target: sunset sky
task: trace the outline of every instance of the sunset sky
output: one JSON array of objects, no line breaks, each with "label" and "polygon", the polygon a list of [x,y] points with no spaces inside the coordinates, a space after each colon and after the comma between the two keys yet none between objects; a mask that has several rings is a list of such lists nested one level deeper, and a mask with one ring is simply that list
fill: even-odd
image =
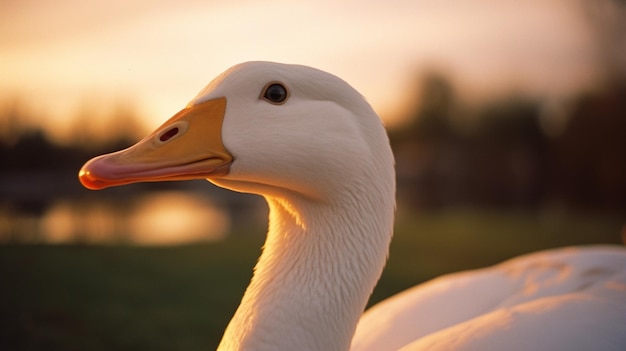
[{"label": "sunset sky", "polygon": [[0,2],[0,103],[6,104],[16,100],[37,118],[33,123],[49,128],[57,138],[68,134],[67,127],[86,103],[99,111],[102,117],[121,104],[131,105],[149,129],[156,126],[180,109],[215,76],[233,64],[251,60],[265,60],[310,65],[333,73],[345,79],[361,92],[383,116],[392,116],[414,90],[419,73],[432,67],[449,74],[468,96],[482,96],[514,90],[556,98],[566,96],[593,82],[598,73],[598,35],[578,0],[473,0],[299,1],[276,0],[268,1],[237,0],[233,1],[127,0],[25,0]]}]

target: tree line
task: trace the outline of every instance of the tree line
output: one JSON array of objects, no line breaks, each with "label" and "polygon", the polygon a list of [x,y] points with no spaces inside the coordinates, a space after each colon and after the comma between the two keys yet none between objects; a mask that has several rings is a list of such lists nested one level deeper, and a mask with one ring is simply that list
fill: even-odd
[{"label": "tree line", "polygon": [[558,206],[591,210],[626,210],[626,82],[613,81],[601,89],[582,94],[562,106],[552,106],[538,99],[514,96],[487,103],[476,109],[464,108],[456,99],[453,87],[441,76],[434,74],[424,80],[422,102],[408,125],[390,132],[390,137],[395,153],[398,178],[399,200],[414,206],[426,208],[473,205],[512,208],[535,208],[539,206]]},{"label": "tree line", "polygon": [[[498,99],[475,107],[468,107],[459,102],[451,85],[442,75],[432,74],[423,79],[423,94],[415,98],[421,102],[405,124],[389,131],[390,139],[395,153],[398,182],[398,201],[408,206],[423,208],[440,208],[454,206],[486,206],[509,208],[533,208],[552,205],[597,210],[626,210],[626,82],[614,82],[599,90],[580,95],[564,106],[551,107],[541,100],[518,96]],[[50,141],[43,130],[31,127],[11,129],[11,139],[5,133],[0,142],[0,161],[2,173],[48,170],[66,170],[73,173],[87,160],[95,155],[127,147],[138,140],[131,133],[121,134],[105,143],[92,143],[84,138],[62,145]],[[0,120],[16,120],[16,116],[6,116],[12,111],[5,111]]]}]

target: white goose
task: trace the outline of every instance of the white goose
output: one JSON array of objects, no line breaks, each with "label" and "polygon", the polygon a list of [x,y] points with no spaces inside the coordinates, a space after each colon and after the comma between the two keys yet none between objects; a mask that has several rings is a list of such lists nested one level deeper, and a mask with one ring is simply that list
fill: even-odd
[{"label": "white goose", "polygon": [[206,178],[220,187],[263,195],[270,206],[269,228],[264,249],[247,290],[220,343],[219,350],[554,350],[626,350],[626,249],[616,246],[560,249],[528,255],[486,269],[447,276],[405,291],[377,305],[360,318],[384,266],[392,233],[395,189],[393,158],[386,133],[377,115],[360,95],[340,78],[309,67],[252,61],[235,66],[211,82],[188,106],[143,140],[126,150],[92,159],[80,171],[79,178],[87,188],[96,189],[136,182]]}]

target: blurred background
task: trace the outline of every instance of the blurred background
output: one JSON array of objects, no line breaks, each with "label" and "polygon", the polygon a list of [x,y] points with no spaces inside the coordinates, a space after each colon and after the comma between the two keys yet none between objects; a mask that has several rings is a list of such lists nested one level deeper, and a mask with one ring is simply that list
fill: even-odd
[{"label": "blurred background", "polygon": [[564,245],[623,242],[626,213],[626,3],[618,0],[534,0],[521,2],[496,0],[410,1],[192,1],[0,1],[0,307],[0,348],[17,350],[210,349],[216,345],[245,288],[264,238],[267,210],[262,198],[220,190],[204,181],[132,185],[95,192],[81,188],[76,173],[88,158],[130,146],[179,110],[216,75],[240,61],[263,60],[310,65],[343,77],[366,97],[385,121],[396,157],[398,186],[397,226],[390,260],[371,302],[443,273],[488,265],[525,252]]}]

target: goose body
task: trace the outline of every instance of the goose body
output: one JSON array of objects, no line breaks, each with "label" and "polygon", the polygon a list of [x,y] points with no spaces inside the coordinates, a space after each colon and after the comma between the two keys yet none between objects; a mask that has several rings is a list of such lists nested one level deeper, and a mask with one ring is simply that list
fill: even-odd
[{"label": "goose body", "polygon": [[408,290],[380,303],[361,316],[385,263],[392,234],[395,188],[392,152],[382,122],[360,94],[341,79],[310,67],[253,61],[235,66],[214,80],[182,110],[146,138],[130,148],[89,160],[78,175],[87,188],[96,189],[136,182],[207,178],[213,184],[236,191],[262,194],[271,208],[266,242],[247,290],[220,343],[219,350],[433,350],[468,349],[571,350],[590,345],[595,350],[617,350],[626,348],[626,250],[616,246],[559,249],[524,256],[490,268],[443,277]]},{"label": "goose body", "polygon": [[572,247],[538,252],[521,256],[488,268],[447,275],[409,289],[374,306],[361,318],[352,345],[352,350],[584,350],[623,350],[626,345],[626,257],[623,247],[607,246]]}]

